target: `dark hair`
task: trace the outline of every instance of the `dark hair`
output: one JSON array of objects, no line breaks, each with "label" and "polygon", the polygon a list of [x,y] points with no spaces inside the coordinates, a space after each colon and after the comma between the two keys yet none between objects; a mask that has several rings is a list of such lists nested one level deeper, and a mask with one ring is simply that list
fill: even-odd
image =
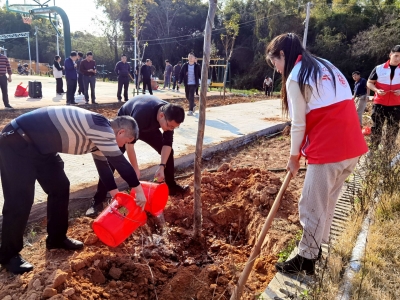
[{"label": "dark hair", "polygon": [[72,51],[70,54],[71,58],[72,57],[78,56],[77,55],[76,51]]},{"label": "dark hair", "polygon": [[171,103],[165,104],[167,105],[162,106],[161,111],[162,112],[164,113],[165,117],[168,121],[174,121],[179,124],[183,122],[185,117],[184,109],[179,105]]},{"label": "dark hair", "polygon": [[191,52],[187,55],[191,55],[195,57],[195,54],[192,52]]},{"label": "dark hair", "polygon": [[183,62],[179,61],[178,60],[178,64],[181,64]]},{"label": "dark hair", "polygon": [[83,57],[83,53],[82,52],[78,52],[78,56],[81,57]]},{"label": "dark hair", "polygon": [[56,61],[61,58],[59,55],[56,55],[54,59]]},{"label": "dark hair", "polygon": [[90,56],[88,55],[92,56],[94,54],[90,51],[89,50],[86,54],[86,56]]},{"label": "dark hair", "polygon": [[354,71],[352,74],[352,76],[355,75],[360,75],[360,72],[358,71]]},{"label": "dark hair", "polygon": [[167,63],[168,62],[169,64],[169,60],[168,59],[164,61]]},{"label": "dark hair", "polygon": [[126,54],[122,54],[121,57],[127,57]]},{"label": "dark hair", "polygon": [[400,45],[395,45],[391,50],[392,53],[396,52],[400,52]]},{"label": "dark hair", "polygon": [[146,62],[152,61],[150,59],[146,59]]},{"label": "dark hair", "polygon": [[[321,63],[329,72],[334,79],[333,84],[336,89],[336,80],[332,69],[332,65],[326,61],[309,53],[303,46],[298,36],[293,33],[285,33],[287,34],[282,34],[274,38],[269,44],[266,49],[267,63],[274,68],[274,67],[270,59],[274,58],[278,58],[281,56],[280,51],[283,51],[285,59],[285,64],[282,76],[282,86],[281,90],[282,106],[283,112],[287,114],[288,110],[288,103],[286,87],[287,79],[291,72],[299,55],[302,55],[301,63],[302,61],[298,76],[298,83],[303,97],[306,98],[305,96],[306,86],[310,79],[317,83],[321,76],[322,72],[318,63]],[[318,83],[316,86],[318,94]]]}]

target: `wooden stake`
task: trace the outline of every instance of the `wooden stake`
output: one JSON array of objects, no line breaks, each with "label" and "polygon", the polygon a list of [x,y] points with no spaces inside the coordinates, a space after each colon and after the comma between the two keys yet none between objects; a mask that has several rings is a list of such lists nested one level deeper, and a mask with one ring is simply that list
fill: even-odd
[{"label": "wooden stake", "polygon": [[265,222],[261,232],[258,237],[258,239],[253,248],[249,258],[245,266],[243,271],[240,276],[237,284],[231,296],[230,300],[240,300],[244,287],[250,274],[256,259],[259,255],[261,251],[261,247],[265,239],[265,237],[279,208],[282,197],[286,190],[292,177],[291,173],[289,171],[285,177],[284,181],[277,195]]}]

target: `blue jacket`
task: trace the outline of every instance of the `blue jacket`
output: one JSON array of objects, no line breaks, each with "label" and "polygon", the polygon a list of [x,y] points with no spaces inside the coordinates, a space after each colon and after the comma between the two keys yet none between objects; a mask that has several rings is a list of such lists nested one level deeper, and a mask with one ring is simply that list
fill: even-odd
[{"label": "blue jacket", "polygon": [[65,75],[66,79],[73,79],[77,80],[77,73],[75,67],[74,69],[74,64],[73,60],[69,57],[70,58],[65,59],[64,68],[65,66]]}]

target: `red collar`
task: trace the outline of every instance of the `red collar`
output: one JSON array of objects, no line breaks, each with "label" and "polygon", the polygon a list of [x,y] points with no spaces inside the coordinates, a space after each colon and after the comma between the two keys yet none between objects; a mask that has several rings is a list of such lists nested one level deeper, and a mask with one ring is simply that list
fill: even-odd
[{"label": "red collar", "polygon": [[[389,68],[390,66],[390,60],[389,60],[384,64],[383,68]],[[396,67],[400,68],[400,64]]]},{"label": "red collar", "polygon": [[302,59],[302,55],[298,55],[298,56],[296,60],[294,65],[295,65],[301,61]]}]

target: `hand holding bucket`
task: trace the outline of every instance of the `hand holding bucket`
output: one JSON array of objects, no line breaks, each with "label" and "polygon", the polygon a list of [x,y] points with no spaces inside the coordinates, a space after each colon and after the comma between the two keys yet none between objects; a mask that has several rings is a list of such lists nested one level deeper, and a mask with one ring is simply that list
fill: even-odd
[{"label": "hand holding bucket", "polygon": [[145,197],[144,191],[141,184],[131,190],[135,192],[133,195],[131,192],[131,195],[134,199],[136,203],[142,210],[143,211],[147,202],[146,195]]},{"label": "hand holding bucket", "polygon": [[[141,185],[145,196],[147,200],[144,209],[149,212],[153,215],[156,216],[160,215],[163,211],[165,207],[168,200],[168,193],[169,195],[168,186],[164,183],[160,183],[162,184],[157,183],[141,181]],[[133,188],[131,191],[131,196],[135,198],[137,194]]]}]

